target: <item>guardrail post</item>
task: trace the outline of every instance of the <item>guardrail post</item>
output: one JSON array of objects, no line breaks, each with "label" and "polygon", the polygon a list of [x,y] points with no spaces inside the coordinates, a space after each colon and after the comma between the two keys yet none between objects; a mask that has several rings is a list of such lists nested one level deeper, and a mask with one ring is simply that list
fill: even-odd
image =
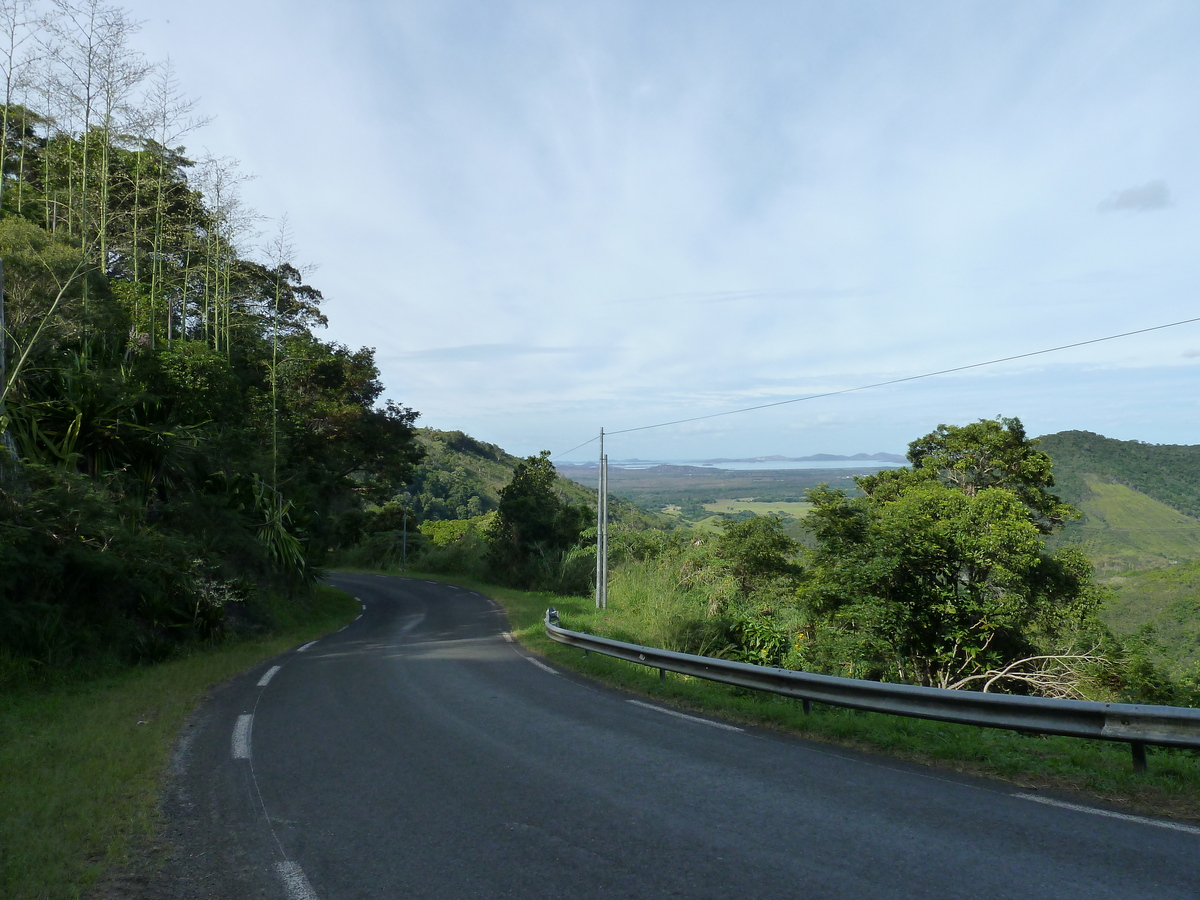
[{"label": "guardrail post", "polygon": [[1147,744],[1200,750],[1200,709],[1164,706],[1004,695],[875,682],[753,665],[724,659],[652,648],[565,629],[554,623],[548,609],[546,621],[546,636],[557,642],[643,666],[658,669],[660,680],[665,680],[666,671],[755,690],[767,691],[801,700],[805,714],[810,715],[814,701],[831,706],[1032,733],[1065,735],[1078,738],[1117,741],[1130,744],[1134,772],[1147,772]]},{"label": "guardrail post", "polygon": [[1132,755],[1134,773],[1143,774],[1147,772],[1147,757],[1144,743],[1135,741],[1130,744]]}]

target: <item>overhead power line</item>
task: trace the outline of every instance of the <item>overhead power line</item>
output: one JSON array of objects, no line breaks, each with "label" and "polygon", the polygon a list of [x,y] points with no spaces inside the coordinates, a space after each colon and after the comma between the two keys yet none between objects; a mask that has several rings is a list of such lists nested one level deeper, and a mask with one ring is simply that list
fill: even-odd
[{"label": "overhead power line", "polygon": [[[1062,345],[950,368],[847,388],[819,393],[746,407],[630,428],[608,431],[607,435],[612,436],[711,419],[877,388],[975,369],[1108,341],[1199,322],[1200,316],[1188,319]],[[555,457],[559,458],[596,441],[595,437]]]}]

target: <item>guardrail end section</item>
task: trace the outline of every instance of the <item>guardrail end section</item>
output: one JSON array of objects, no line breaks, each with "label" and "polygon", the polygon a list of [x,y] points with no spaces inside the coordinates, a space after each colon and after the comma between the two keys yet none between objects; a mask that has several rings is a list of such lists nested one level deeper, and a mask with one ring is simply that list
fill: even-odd
[{"label": "guardrail end section", "polygon": [[546,624],[555,626],[559,625],[559,616],[557,610],[553,607],[547,608],[546,617]]}]

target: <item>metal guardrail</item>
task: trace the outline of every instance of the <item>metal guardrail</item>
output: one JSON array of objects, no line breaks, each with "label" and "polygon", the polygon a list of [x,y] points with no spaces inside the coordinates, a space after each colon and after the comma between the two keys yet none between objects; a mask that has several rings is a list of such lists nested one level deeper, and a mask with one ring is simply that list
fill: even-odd
[{"label": "metal guardrail", "polygon": [[812,702],[897,715],[1027,732],[1125,742],[1131,745],[1135,770],[1146,771],[1145,744],[1200,749],[1200,709],[1120,703],[1107,703],[988,693],[875,682],[762,666],[647,647],[561,628],[555,609],[550,608],[545,617],[546,635],[556,642],[658,669],[662,678],[667,671],[801,699],[808,713]]}]

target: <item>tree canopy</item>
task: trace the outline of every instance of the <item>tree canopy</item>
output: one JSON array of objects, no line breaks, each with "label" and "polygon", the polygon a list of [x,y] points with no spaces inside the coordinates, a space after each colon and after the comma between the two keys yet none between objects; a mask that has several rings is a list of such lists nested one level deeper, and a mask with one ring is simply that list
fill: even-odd
[{"label": "tree canopy", "polygon": [[518,462],[510,481],[500,492],[500,500],[490,535],[488,560],[494,574],[505,583],[525,587],[556,581],[546,575],[560,568],[578,542],[592,515],[586,507],[571,504],[562,497],[557,488],[558,477],[547,450]]},{"label": "tree canopy", "polygon": [[135,26],[119,8],[94,0],[64,0],[46,17],[7,22],[13,38],[51,48],[51,52],[0,59],[8,78],[0,135],[0,259],[3,263],[0,342],[0,650],[31,665],[55,664],[102,649],[131,658],[155,657],[185,640],[216,635],[230,606],[263,590],[294,591],[311,580],[334,536],[339,515],[386,498],[407,481],[421,452],[414,438],[415,412],[385,398],[373,352],[321,340],[323,298],[293,259],[285,230],[254,259],[255,215],[240,203],[236,166],[224,159],[193,160],[177,141],[196,123],[167,66],[151,66],[128,46]]},{"label": "tree canopy", "polygon": [[[1074,511],[1048,491],[1053,484],[1049,461],[1016,419],[997,419],[962,427],[944,426],[910,444],[911,469],[894,470],[856,479],[865,496],[854,498],[825,487],[809,494],[814,507],[809,519],[815,541],[801,594],[813,622],[805,652],[813,666],[841,668],[848,674],[944,687],[966,686],[1020,660],[1070,655],[1063,645],[1088,625],[1100,598],[1087,560],[1075,549],[1048,552],[1042,538]],[[1008,687],[1018,682],[1020,672],[1013,670]]]}]

